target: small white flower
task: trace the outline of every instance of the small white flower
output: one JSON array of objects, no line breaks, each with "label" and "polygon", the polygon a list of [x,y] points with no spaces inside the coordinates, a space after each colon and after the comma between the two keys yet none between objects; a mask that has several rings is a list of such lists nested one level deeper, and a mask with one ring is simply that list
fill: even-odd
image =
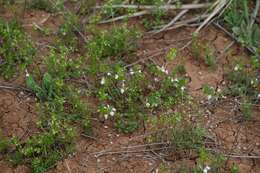
[{"label": "small white flower", "polygon": [[107,121],[108,118],[108,114],[105,114],[104,117]]},{"label": "small white flower", "polygon": [[237,64],[234,69],[234,71],[238,71],[239,70],[239,66]]},{"label": "small white flower", "polygon": [[26,71],[26,77],[29,77],[30,75],[27,70],[26,68],[25,73]]},{"label": "small white flower", "polygon": [[130,71],[130,75],[133,75],[134,73],[134,71]]},{"label": "small white flower", "polygon": [[251,79],[251,85],[255,84],[254,83],[253,79],[252,81]]},{"label": "small white flower", "polygon": [[115,114],[115,112],[111,111],[109,114],[112,116],[116,115]]},{"label": "small white flower", "polygon": [[175,82],[179,82],[178,78],[175,78],[174,80]]},{"label": "small white flower", "polygon": [[137,72],[142,73],[142,71],[140,70]]},{"label": "small white flower", "polygon": [[219,92],[220,94],[221,90],[220,87],[219,89],[218,87],[217,92]]},{"label": "small white flower", "polygon": [[126,91],[122,88],[120,90],[121,95],[122,94]]},{"label": "small white flower", "polygon": [[115,79],[118,79],[119,77],[117,73],[115,76]]},{"label": "small white flower", "polygon": [[171,82],[174,82],[174,80],[175,79],[171,78]]},{"label": "small white flower", "polygon": [[166,70],[164,66],[162,66],[161,69],[162,72],[165,72]]},{"label": "small white flower", "polygon": [[168,74],[168,70],[165,70],[165,74],[169,75]]},{"label": "small white flower", "polygon": [[109,76],[111,76],[111,73],[109,72],[106,74]]},{"label": "small white flower", "polygon": [[207,166],[203,169],[203,173],[208,173],[208,172],[211,168],[208,166]]},{"label": "small white flower", "polygon": [[182,85],[181,90],[184,91],[185,89],[184,85],[183,87]]},{"label": "small white flower", "polygon": [[105,84],[105,78],[103,76],[100,83],[102,84],[100,85],[103,85]]},{"label": "small white flower", "polygon": [[260,98],[260,92],[257,97]]},{"label": "small white flower", "polygon": [[114,108],[111,109],[113,110],[111,111],[116,112],[116,109]]},{"label": "small white flower", "polygon": [[146,104],[146,107],[150,107],[150,103],[148,101]]},{"label": "small white flower", "polygon": [[210,95],[208,95],[207,99],[210,100],[212,99],[212,96]]},{"label": "small white flower", "polygon": [[154,78],[154,81],[157,82],[160,80],[158,78]]}]

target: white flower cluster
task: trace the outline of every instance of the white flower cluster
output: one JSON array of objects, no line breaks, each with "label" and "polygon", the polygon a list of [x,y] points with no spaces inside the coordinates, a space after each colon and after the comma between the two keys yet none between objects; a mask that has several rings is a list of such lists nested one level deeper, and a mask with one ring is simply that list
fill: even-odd
[{"label": "white flower cluster", "polygon": [[208,173],[208,172],[211,168],[208,166],[207,166],[203,169],[203,173]]},{"label": "white flower cluster", "polygon": [[131,68],[130,67],[129,72],[130,75],[134,75],[136,73],[142,73],[142,71],[141,70],[135,71]]},{"label": "white flower cluster", "polygon": [[164,73],[168,75],[169,73],[167,69],[163,66],[162,67],[158,66],[157,67],[158,69]]},{"label": "white flower cluster", "polygon": [[114,116],[116,112],[116,109],[115,108],[110,106],[111,105],[108,105],[104,107],[107,111],[109,113],[105,114],[104,113],[104,118],[107,119],[108,119],[109,114],[110,116]]},{"label": "white flower cluster", "polygon": [[[174,79],[172,78],[170,79],[172,83],[174,83],[175,86],[178,87],[179,81],[179,79],[177,78]],[[186,88],[184,87],[186,86],[181,86],[181,91],[184,92]]]}]

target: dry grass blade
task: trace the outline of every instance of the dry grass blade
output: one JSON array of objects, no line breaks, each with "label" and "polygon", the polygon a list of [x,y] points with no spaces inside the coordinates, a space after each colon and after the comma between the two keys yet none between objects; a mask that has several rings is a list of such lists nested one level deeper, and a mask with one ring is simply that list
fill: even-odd
[{"label": "dry grass blade", "polygon": [[[183,10],[176,16],[167,24],[157,31],[154,32],[154,34],[155,34],[159,33],[163,31],[169,27],[173,25],[183,16],[189,11],[189,9],[185,9]],[[199,2],[199,0],[196,0],[192,3],[195,4]]]},{"label": "dry grass blade", "polygon": [[222,12],[223,10],[227,5],[228,3],[229,5],[229,2],[233,1],[231,0],[218,0],[214,3],[213,7],[215,6],[214,10],[212,12],[204,22],[196,29],[195,33],[197,33],[204,27],[211,22],[214,17],[218,14]]},{"label": "dry grass blade", "polygon": [[128,18],[130,18],[142,16],[150,13],[149,11],[145,10],[143,11],[138,12],[128,15],[124,15],[110,19],[99,22],[99,24],[103,24],[117,21],[122,20]]},{"label": "dry grass blade", "polygon": [[[202,3],[200,4],[185,4],[179,7],[180,6],[174,5],[164,5],[157,7],[158,6],[148,5],[113,5],[108,7],[113,8],[121,8],[132,9],[147,10],[160,9],[164,10],[168,11],[167,10],[190,9],[194,9],[207,8],[211,6],[213,4],[209,3]],[[106,8],[105,6],[97,6],[93,8],[99,9]]]}]

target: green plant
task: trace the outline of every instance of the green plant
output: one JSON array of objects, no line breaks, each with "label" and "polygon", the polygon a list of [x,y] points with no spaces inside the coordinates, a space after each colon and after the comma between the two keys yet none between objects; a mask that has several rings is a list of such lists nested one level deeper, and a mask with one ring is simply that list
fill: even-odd
[{"label": "green plant", "polygon": [[153,65],[148,65],[148,68],[144,73],[140,66],[135,66],[128,70],[123,67],[122,64],[118,63],[109,68],[102,73],[96,85],[98,89],[94,91],[94,95],[97,95],[100,101],[99,112],[105,119],[115,119],[115,126],[121,131],[126,132],[124,133],[132,132],[139,127],[140,121],[144,120],[148,114],[155,110],[161,110],[165,108],[169,108],[174,105],[175,105],[186,97],[185,86],[187,82],[186,78],[181,77],[177,78],[174,74],[170,75],[164,68]]},{"label": "green plant", "polygon": [[212,154],[207,151],[203,148],[201,148],[199,152],[199,160],[198,158],[196,166],[192,168],[192,173],[205,173],[209,172],[214,173],[218,173],[223,171],[222,169],[226,160],[223,156],[214,154]]},{"label": "green plant", "polygon": [[31,63],[35,53],[36,52],[34,47],[32,43],[25,34],[16,20],[13,20],[9,22],[5,22],[4,20],[0,18],[0,73],[5,79],[9,79],[15,75],[18,71],[22,71],[23,70]]},{"label": "green plant", "polygon": [[239,168],[237,164],[232,164],[230,171],[230,173],[239,173]]},{"label": "green plant", "polygon": [[28,7],[34,9],[43,10],[49,12],[53,12],[60,11],[64,9],[64,0],[54,0],[56,1],[48,0],[31,0],[28,6],[30,6]]},{"label": "green plant", "polygon": [[49,74],[56,78],[59,78],[64,80],[69,78],[82,76],[81,75],[84,73],[83,62],[83,58],[81,57],[71,56],[71,53],[73,49],[62,45],[63,46],[60,46],[56,49],[52,49],[50,52],[49,56],[47,57],[45,61],[45,65]]},{"label": "green plant", "polygon": [[48,123],[48,127],[41,127],[43,132],[34,135],[30,138],[24,143],[16,143],[16,149],[14,153],[9,158],[12,163],[17,164],[30,164],[32,169],[33,173],[42,173],[48,170],[52,166],[59,160],[73,151],[73,142],[75,135],[74,129],[58,118],[56,114],[52,113]]},{"label": "green plant", "polygon": [[243,100],[243,101],[240,106],[240,109],[243,114],[244,118],[246,119],[250,119],[252,115],[252,107],[253,109],[252,103],[246,100]]},{"label": "green plant", "polygon": [[71,13],[66,13],[64,16],[64,21],[62,25],[61,25],[59,29],[58,34],[60,36],[61,40],[62,43],[66,46],[73,49],[77,48],[78,44],[78,39],[75,33],[79,30],[80,27],[79,26],[78,16],[75,15]]},{"label": "green plant", "polygon": [[132,29],[129,29],[125,26],[121,27],[114,27],[109,31],[102,31],[95,33],[93,37],[88,43],[86,46],[90,61],[90,65],[88,66],[88,70],[89,74],[96,75],[97,73],[101,73],[106,71],[106,70],[110,68],[109,65],[112,62],[110,61],[122,59],[123,55],[129,54],[136,49],[136,43],[137,43],[136,39],[138,38],[139,34],[136,30]]},{"label": "green plant", "polygon": [[210,44],[203,43],[203,42],[199,40],[197,35],[193,35],[191,46],[191,51],[195,57],[198,61],[202,61],[203,63],[209,67],[215,67],[216,63],[216,59],[215,58],[214,53],[211,49],[209,45]]},{"label": "green plant", "polygon": [[112,57],[115,56],[119,57],[123,55],[124,53],[128,53],[132,51],[136,48],[135,40],[138,36],[138,33],[134,30],[129,30],[126,25],[122,27],[114,27],[109,31],[101,31],[95,34],[94,36],[87,45],[87,47],[88,53],[92,60],[98,60],[104,58]]},{"label": "green plant", "polygon": [[150,143],[166,142],[167,143],[176,150],[194,149],[198,149],[203,146],[203,137],[205,133],[204,129],[192,124],[192,123],[186,120],[181,113],[173,113],[171,114],[166,115],[162,115],[159,117],[155,117],[149,118],[147,123],[152,135],[148,136],[146,139],[147,142]]},{"label": "green plant", "polygon": [[204,61],[207,66],[211,67],[215,67],[216,65],[216,59],[213,52],[212,52],[208,46],[205,48],[205,54],[206,52],[205,56],[205,60]]},{"label": "green plant", "polygon": [[[53,78],[49,73],[45,73],[42,80],[42,83],[43,84],[39,85],[37,83],[30,74],[26,79],[26,83],[29,88],[33,91],[40,100],[41,105],[42,103],[41,109],[42,109],[44,113],[48,114],[48,112],[53,112],[57,114],[58,114],[60,119],[64,119],[70,121],[79,121],[84,120],[84,126],[87,126],[86,122],[90,123],[88,119],[89,117],[88,118],[89,113],[87,109],[87,106],[81,102],[78,95],[76,91],[69,86],[67,86],[65,82],[61,79],[57,78]],[[48,119],[47,115],[42,116],[46,119]],[[70,109],[65,109],[68,108]]]},{"label": "green plant", "polygon": [[247,0],[235,0],[237,1],[233,1],[224,15],[224,20],[238,39],[242,44],[248,46],[251,50],[257,54],[257,49],[259,49],[260,45],[260,31],[258,26],[254,22],[255,19],[251,15],[249,11],[249,4],[248,6],[249,1]]},{"label": "green plant", "polygon": [[211,100],[216,100],[222,96],[223,96],[223,92],[222,94],[221,89],[217,89],[217,90],[213,87],[209,85],[206,84],[202,86],[202,90],[203,94],[204,94],[206,95],[208,100],[210,101]]},{"label": "green plant", "polygon": [[248,97],[252,100],[258,100],[259,88],[260,83],[258,77],[257,77],[259,73],[258,71],[257,62],[259,61],[253,60],[252,61],[253,65],[250,65],[251,68],[246,67],[246,65],[241,62],[238,62],[233,69],[228,75],[228,79],[231,81],[231,85],[229,87],[229,94],[234,95],[232,96]]},{"label": "green plant", "polygon": [[[82,124],[85,129],[85,133],[90,133],[91,128],[86,105],[81,102],[76,91],[66,84],[64,78],[71,76],[62,74],[61,72],[68,73],[69,69],[65,68],[68,67],[62,63],[66,62],[51,63],[47,59],[48,65],[47,72],[44,74],[40,85],[36,82],[31,74],[27,74],[26,82],[28,87],[36,94],[40,101],[38,107],[42,115],[38,123],[41,133],[36,134],[34,135],[24,143],[16,143],[16,151],[10,158],[11,161],[16,164],[30,164],[34,173],[42,173],[46,171],[58,161],[73,151],[75,133],[75,129],[70,126],[68,122],[75,121],[82,122]],[[56,54],[53,52],[51,59],[57,58]],[[50,69],[52,65],[57,69]]]},{"label": "green plant", "polygon": [[8,139],[5,137],[4,136],[2,133],[1,128],[0,131],[0,153],[2,153],[6,152],[9,147],[10,144]]}]

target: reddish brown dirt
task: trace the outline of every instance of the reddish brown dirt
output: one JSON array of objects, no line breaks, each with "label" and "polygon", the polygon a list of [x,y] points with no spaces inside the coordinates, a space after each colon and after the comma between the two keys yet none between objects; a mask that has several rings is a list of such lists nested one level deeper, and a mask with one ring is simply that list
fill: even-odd
[{"label": "reddish brown dirt", "polygon": [[[63,173],[67,172],[84,173],[96,173],[100,172],[109,173],[148,173],[157,171],[161,160],[156,157],[152,157],[153,153],[147,152],[108,154],[104,154],[108,151],[118,151],[130,146],[145,144],[142,138],[143,132],[142,130],[130,135],[125,135],[117,132],[112,126],[110,122],[103,124],[94,120],[94,139],[79,136],[76,142],[76,150],[75,154],[57,163],[55,167],[48,171],[48,173]],[[215,148],[231,155],[247,155],[248,153],[252,155],[260,155],[259,116],[259,108],[255,110],[252,120],[248,122],[238,121],[242,118],[237,111],[231,111],[235,103],[227,102],[213,107],[206,107],[202,116],[205,126],[218,144]],[[222,55],[221,53],[231,41],[227,36],[212,27],[210,27],[202,32],[201,37],[204,41],[211,43],[217,56],[219,57],[216,69],[212,70],[195,60],[195,59],[188,49],[185,49],[178,54],[178,58],[167,65],[168,70],[172,69],[178,64],[183,64],[191,81],[189,85],[189,92],[198,100],[203,100],[201,89],[202,85],[209,84],[215,87],[223,87],[224,75],[231,61],[238,56],[245,54],[238,45],[234,45],[229,52]],[[35,109],[35,102],[33,97],[20,92],[0,89],[0,127],[6,136],[10,137],[15,135],[23,140],[36,131],[35,123],[37,120],[37,112]],[[138,53],[143,53],[148,54],[154,51],[170,47],[182,48],[190,39],[190,33],[194,30],[182,28],[177,30],[168,32],[149,38],[141,40]],[[63,19],[56,20],[57,16],[50,16],[49,18],[47,13],[36,11],[26,13],[23,22],[25,28],[27,32],[34,40],[42,45],[46,45],[52,42],[54,38],[50,37],[43,37],[33,30],[31,24],[34,22],[50,29],[55,32]],[[230,158],[227,164],[227,169],[234,162],[238,164],[240,169],[240,173],[253,173],[260,172],[259,161],[252,159]],[[30,173],[30,169],[25,166],[21,166],[14,168],[2,159],[0,154],[0,173]],[[194,165],[194,159],[182,159],[184,160],[169,161],[169,165],[173,169],[179,168],[181,164]],[[163,51],[161,55],[154,57],[154,61],[159,65],[165,64],[163,60],[167,51]],[[11,83],[21,85],[23,84],[23,76]],[[43,24],[38,22],[44,20],[48,18]],[[145,150],[145,147],[140,147],[141,150]],[[5,81],[0,78],[0,83]],[[186,41],[181,41],[186,37]],[[11,16],[7,14],[6,17]]]}]

